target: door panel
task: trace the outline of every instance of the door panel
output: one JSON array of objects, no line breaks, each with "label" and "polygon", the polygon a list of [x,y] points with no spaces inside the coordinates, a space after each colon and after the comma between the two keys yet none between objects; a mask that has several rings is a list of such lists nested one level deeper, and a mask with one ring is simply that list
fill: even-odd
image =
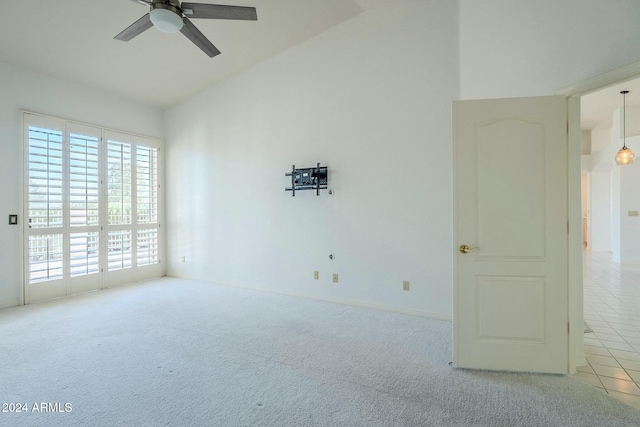
[{"label": "door panel", "polygon": [[454,140],[455,231],[456,247],[467,244],[471,250],[467,253],[455,252],[454,316],[454,367],[468,368],[563,373],[568,372],[567,189],[566,97],[542,97],[495,100],[462,101],[454,103]]},{"label": "door panel", "polygon": [[[540,259],[544,257],[545,250],[544,171],[545,167],[544,150],[544,137],[542,124],[519,119],[509,118],[478,124],[476,130],[476,141],[478,146],[476,163],[477,207],[478,221],[477,234],[478,240],[483,242],[482,250],[478,256],[484,259],[491,257],[497,259]],[[528,243],[524,246],[514,237],[524,228],[530,230]],[[499,165],[502,173],[496,174],[497,159],[507,160]],[[508,135],[519,135],[515,140]]]}]

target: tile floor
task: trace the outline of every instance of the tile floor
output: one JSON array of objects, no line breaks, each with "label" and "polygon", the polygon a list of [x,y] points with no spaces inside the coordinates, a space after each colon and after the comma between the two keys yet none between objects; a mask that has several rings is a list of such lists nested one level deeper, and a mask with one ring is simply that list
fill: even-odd
[{"label": "tile floor", "polygon": [[576,377],[621,400],[632,406],[640,409],[640,266],[627,266],[614,263],[610,253],[585,251],[583,256],[584,264],[584,317],[586,325],[593,331],[584,334],[584,350],[588,364],[577,369]]}]

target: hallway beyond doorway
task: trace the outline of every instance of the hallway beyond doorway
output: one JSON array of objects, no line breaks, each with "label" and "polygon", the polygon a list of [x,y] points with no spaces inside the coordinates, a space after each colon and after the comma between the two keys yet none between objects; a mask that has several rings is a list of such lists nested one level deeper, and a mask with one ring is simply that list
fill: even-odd
[{"label": "hallway beyond doorway", "polygon": [[584,348],[587,365],[578,367],[575,376],[630,405],[640,409],[640,265],[634,266],[622,265],[612,262],[612,253],[584,251],[583,256],[584,280],[584,313],[585,325]]}]

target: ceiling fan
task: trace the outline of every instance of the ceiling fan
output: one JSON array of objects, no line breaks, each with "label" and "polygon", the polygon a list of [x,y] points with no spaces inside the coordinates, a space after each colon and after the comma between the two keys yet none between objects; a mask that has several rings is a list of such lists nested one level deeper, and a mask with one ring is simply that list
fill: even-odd
[{"label": "ceiling fan", "polygon": [[123,41],[128,41],[150,28],[154,26],[161,31],[169,33],[181,32],[210,57],[213,57],[221,53],[196,27],[188,18],[244,20],[257,21],[256,7],[249,7],[181,2],[177,0],[130,0],[140,4],[150,6],[150,11],[116,36],[113,38]]}]

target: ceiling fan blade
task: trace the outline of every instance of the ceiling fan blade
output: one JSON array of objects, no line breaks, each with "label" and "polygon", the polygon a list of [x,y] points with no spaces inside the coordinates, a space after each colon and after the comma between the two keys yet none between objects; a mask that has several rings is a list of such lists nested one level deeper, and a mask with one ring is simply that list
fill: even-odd
[{"label": "ceiling fan blade", "polygon": [[146,30],[152,27],[153,25],[150,19],[150,14],[148,13],[142,17],[135,22],[116,36],[114,38],[118,40],[124,41],[128,41],[140,34]]},{"label": "ceiling fan blade", "polygon": [[180,31],[183,34],[210,57],[213,57],[221,53],[195,26],[189,19],[183,18],[184,25]]},{"label": "ceiling fan blade", "polygon": [[256,8],[252,7],[235,6],[208,4],[182,2],[181,8],[184,15],[190,18],[222,19],[241,20],[257,20],[257,15]]},{"label": "ceiling fan blade", "polygon": [[151,5],[152,2],[149,0],[131,0],[131,1],[144,5]]}]

